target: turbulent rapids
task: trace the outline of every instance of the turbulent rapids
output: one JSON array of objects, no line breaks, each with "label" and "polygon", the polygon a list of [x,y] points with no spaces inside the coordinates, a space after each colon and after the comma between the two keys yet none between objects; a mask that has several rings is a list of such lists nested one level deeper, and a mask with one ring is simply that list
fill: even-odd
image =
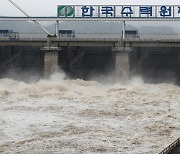
[{"label": "turbulent rapids", "polygon": [[56,73],[48,80],[41,80],[35,83],[30,84],[9,79],[0,79],[0,153],[18,153],[23,154],[36,153],[34,154],[45,153],[109,153],[135,154],[142,153],[153,154],[158,153],[180,136],[180,87],[170,84],[145,84],[141,79],[132,79],[127,86],[119,83],[113,84],[103,84],[93,81],[74,80],[64,79],[63,73]]}]

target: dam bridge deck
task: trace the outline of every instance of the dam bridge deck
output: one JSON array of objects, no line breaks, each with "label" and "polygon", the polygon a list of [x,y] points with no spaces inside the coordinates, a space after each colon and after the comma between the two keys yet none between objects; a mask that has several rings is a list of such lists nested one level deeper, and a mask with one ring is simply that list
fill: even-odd
[{"label": "dam bridge deck", "polygon": [[[159,37],[155,38],[156,37],[150,38],[124,38],[126,39],[118,38],[67,38],[63,38],[53,37],[55,38],[50,38],[50,41],[52,45],[65,46],[103,46],[116,47],[120,46],[133,47],[180,47],[180,37],[170,38],[163,38]],[[11,40],[8,38],[0,38],[0,45],[5,45],[9,46],[14,45],[19,45],[26,46],[30,45],[39,46],[43,46],[47,43],[48,39],[44,37],[42,38],[33,38],[25,37],[27,38],[19,37],[21,38]]]}]

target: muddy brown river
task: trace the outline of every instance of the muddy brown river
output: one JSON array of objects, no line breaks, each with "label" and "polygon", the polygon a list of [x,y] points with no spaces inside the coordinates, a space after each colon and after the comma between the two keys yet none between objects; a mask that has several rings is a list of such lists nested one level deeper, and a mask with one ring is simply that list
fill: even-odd
[{"label": "muddy brown river", "polygon": [[126,85],[118,83],[112,84],[104,84],[94,81],[73,80],[63,79],[63,74],[57,73],[52,76],[50,80],[41,80],[35,83],[30,84],[9,79],[0,79],[0,153],[5,154],[58,154],[99,153],[138,154],[157,154],[172,142],[180,136],[180,87],[172,84],[145,84],[140,78],[133,79]]}]

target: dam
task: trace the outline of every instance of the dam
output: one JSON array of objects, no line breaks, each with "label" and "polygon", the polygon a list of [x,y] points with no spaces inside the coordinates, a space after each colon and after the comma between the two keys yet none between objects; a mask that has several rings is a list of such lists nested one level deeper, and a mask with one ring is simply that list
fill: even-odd
[{"label": "dam", "polygon": [[[53,65],[55,65],[63,70],[72,77],[85,79],[89,79],[93,74],[98,75],[104,75],[111,74],[115,81],[119,79],[125,80],[134,75],[141,76],[148,82],[165,82],[163,81],[179,83],[180,77],[180,39],[176,38],[140,38],[142,37],[136,38],[88,38],[66,37],[60,37],[54,38],[50,38],[50,44],[47,45],[47,38],[21,38],[13,40],[0,38],[0,72],[2,77],[5,74],[11,76],[11,72],[23,75],[20,78],[24,78],[23,73],[25,74],[29,72],[34,73],[40,77],[48,76],[48,72]],[[46,64],[51,57],[53,62],[50,64]],[[45,66],[51,67],[48,70]]]}]

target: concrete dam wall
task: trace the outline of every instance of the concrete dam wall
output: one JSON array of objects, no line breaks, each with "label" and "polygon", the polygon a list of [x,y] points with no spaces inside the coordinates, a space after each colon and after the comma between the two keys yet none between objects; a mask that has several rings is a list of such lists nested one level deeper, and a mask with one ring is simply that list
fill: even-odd
[{"label": "concrete dam wall", "polygon": [[39,79],[44,77],[48,78],[51,73],[59,68],[65,71],[69,76],[77,78],[87,79],[91,79],[95,76],[112,76],[112,81],[119,80],[129,78],[135,75],[141,75],[146,82],[173,82],[178,83],[180,80],[180,47],[139,47],[127,48],[125,47],[118,51],[114,51],[111,46],[107,47],[99,46],[95,47],[89,46],[67,46],[61,47],[60,51],[44,51],[38,46],[4,46],[0,45],[0,74],[1,78],[5,77],[14,78],[21,80],[29,80],[30,76],[38,80]]}]

